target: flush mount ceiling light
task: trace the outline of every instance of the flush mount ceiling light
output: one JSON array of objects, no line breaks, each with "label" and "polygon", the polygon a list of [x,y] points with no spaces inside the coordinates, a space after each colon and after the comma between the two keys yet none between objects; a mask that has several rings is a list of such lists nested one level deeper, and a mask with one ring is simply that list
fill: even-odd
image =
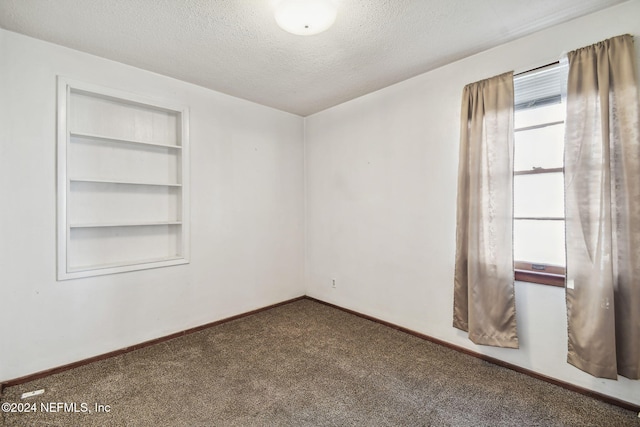
[{"label": "flush mount ceiling light", "polygon": [[337,9],[335,3],[331,0],[283,0],[276,6],[275,15],[276,21],[281,28],[291,33],[298,35],[310,35],[317,34],[329,28],[335,21]]}]

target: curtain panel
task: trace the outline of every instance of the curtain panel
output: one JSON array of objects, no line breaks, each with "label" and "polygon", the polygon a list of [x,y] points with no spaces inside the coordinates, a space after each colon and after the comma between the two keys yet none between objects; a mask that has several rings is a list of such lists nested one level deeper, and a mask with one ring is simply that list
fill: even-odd
[{"label": "curtain panel", "polygon": [[633,379],[640,379],[640,109],[633,38],[626,34],[568,53],[569,71],[567,86],[567,110],[565,144],[565,194],[567,258],[566,271],[566,297],[568,321],[568,363],[597,377],[616,379],[618,374]]},{"label": "curtain panel", "polygon": [[462,97],[460,151],[458,178],[456,256],[454,287],[454,327],[466,331],[471,341],[477,344],[513,348],[518,348],[516,322],[512,244],[513,216],[513,125],[514,103],[513,72],[501,75],[465,86]]}]

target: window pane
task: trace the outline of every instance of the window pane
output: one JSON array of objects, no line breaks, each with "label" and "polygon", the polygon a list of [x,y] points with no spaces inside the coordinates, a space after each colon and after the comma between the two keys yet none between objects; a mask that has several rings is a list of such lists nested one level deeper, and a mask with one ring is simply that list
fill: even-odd
[{"label": "window pane", "polygon": [[551,122],[564,120],[565,114],[565,104],[558,103],[534,108],[518,110],[515,112],[514,119],[514,125],[515,129],[547,123]]},{"label": "window pane", "polygon": [[563,179],[563,173],[558,172],[556,173],[546,173],[526,175],[516,175],[514,178],[514,217],[564,217],[564,202]]},{"label": "window pane", "polygon": [[564,124],[557,125],[515,133],[514,158],[514,171],[524,171],[539,167],[544,168],[557,168],[563,166],[564,130]]},{"label": "window pane", "polygon": [[563,84],[567,79],[568,65],[563,62],[562,64],[558,63],[542,67],[535,70],[514,76],[514,86],[515,104],[517,109],[526,108],[559,102]]},{"label": "window pane", "polygon": [[514,220],[514,260],[545,264],[564,266],[565,262],[564,221]]}]

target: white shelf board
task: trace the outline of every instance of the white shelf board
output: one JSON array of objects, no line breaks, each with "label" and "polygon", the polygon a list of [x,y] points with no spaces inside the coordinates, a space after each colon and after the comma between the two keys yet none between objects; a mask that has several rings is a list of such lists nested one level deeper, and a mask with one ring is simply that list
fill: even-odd
[{"label": "white shelf board", "polygon": [[[158,267],[169,263],[174,264],[185,263],[189,262],[182,256],[171,256],[169,257],[155,258],[149,259],[126,261],[127,262],[78,266],[71,266],[67,268],[67,273],[91,272],[96,270],[113,269],[119,269],[129,267],[134,267],[134,269],[147,268],[141,266],[145,264],[159,264]],[[128,271],[131,269],[123,269],[120,271]],[[86,274],[90,276],[94,274]]]},{"label": "white shelf board", "polygon": [[150,226],[173,225],[182,225],[182,221],[160,221],[156,222],[125,222],[103,223],[95,223],[75,224],[71,224],[68,226],[72,229],[85,228],[98,228],[121,227],[127,227]]},{"label": "white shelf board", "polygon": [[69,182],[77,182],[98,183],[111,184],[130,185],[157,186],[176,187],[180,187],[183,185],[181,184],[161,183],[141,182],[124,181],[116,180],[97,179],[89,178],[71,178]]},{"label": "white shelf board", "polygon": [[70,137],[77,137],[89,139],[105,141],[110,142],[132,144],[150,146],[174,149],[181,150],[183,146],[166,144],[147,142],[137,140],[117,138],[100,135],[81,132],[74,131],[70,131]]}]

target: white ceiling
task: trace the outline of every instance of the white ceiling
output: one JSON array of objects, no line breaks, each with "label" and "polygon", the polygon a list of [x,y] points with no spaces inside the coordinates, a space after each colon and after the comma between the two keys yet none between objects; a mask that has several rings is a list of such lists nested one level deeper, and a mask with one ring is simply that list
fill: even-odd
[{"label": "white ceiling", "polygon": [[336,0],[339,6],[336,22],[327,32],[312,36],[297,36],[284,32],[276,24],[272,13],[276,0],[0,0],[0,27],[131,65],[303,116],[311,114],[489,48],[579,16],[623,2],[616,0]]}]

